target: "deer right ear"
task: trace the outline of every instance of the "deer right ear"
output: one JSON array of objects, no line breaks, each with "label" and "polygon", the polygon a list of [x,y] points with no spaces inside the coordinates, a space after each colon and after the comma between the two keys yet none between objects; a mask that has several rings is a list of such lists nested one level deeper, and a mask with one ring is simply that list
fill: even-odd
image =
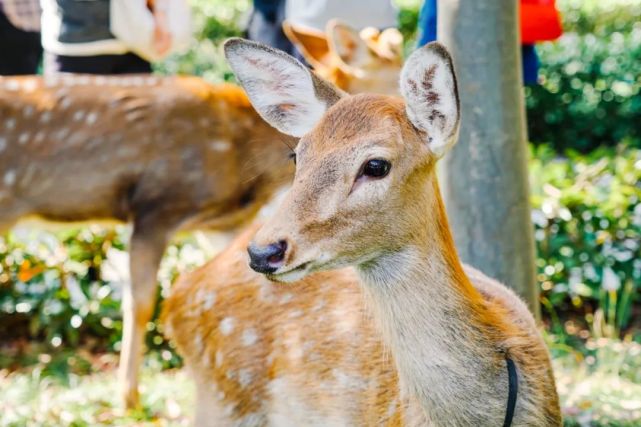
[{"label": "deer right ear", "polygon": [[299,137],[309,132],[321,118],[325,111],[345,94],[327,82],[317,77],[306,67],[298,61],[285,53],[259,43],[233,37],[224,44],[225,55],[236,77],[247,93],[253,106],[264,119],[278,130],[286,134]]},{"label": "deer right ear", "polygon": [[414,51],[407,60],[401,72],[400,86],[401,92],[406,102],[406,109],[408,117],[415,127],[426,133],[427,142],[430,149],[438,158],[442,157],[446,152],[457,140],[460,118],[460,108],[457,84],[451,57],[443,45],[436,43],[431,43]]}]

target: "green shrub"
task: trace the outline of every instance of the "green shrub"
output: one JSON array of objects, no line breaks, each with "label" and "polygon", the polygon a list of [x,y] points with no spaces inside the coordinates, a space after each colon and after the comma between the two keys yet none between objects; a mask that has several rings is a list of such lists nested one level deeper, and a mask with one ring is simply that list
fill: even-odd
[{"label": "green shrub", "polygon": [[[572,152],[569,159],[558,158],[549,147],[540,147],[534,150],[530,168],[535,235],[538,252],[538,279],[541,285],[544,309],[554,322],[554,331],[560,334],[564,332],[584,338],[587,331],[574,323],[573,318],[585,319],[593,336],[615,337],[629,329],[634,301],[639,301],[639,287],[641,283],[641,174],[641,149],[598,149],[586,157]],[[570,317],[570,323],[563,324]]]},{"label": "green shrub", "polygon": [[540,84],[526,88],[526,98],[529,137],[534,143],[549,143],[559,152],[569,148],[585,152],[601,146],[612,146],[622,141],[641,148],[641,98],[638,94],[641,84],[641,0],[598,1],[594,0],[564,0],[558,2],[563,17],[564,35],[556,42],[537,45],[541,63],[539,74]]},{"label": "green shrub", "polygon": [[[81,346],[93,351],[114,351],[119,349],[122,331],[120,304],[123,284],[128,281],[128,255],[124,252],[129,233],[125,226],[112,229],[93,226],[85,229],[72,229],[59,233],[20,229],[0,239],[0,324],[4,326],[0,331],[0,342],[9,342],[26,338],[42,342],[53,352]],[[166,295],[172,283],[180,272],[205,263],[205,252],[192,241],[183,241],[168,248],[159,271],[159,299]],[[157,309],[153,321],[148,325],[147,346],[160,356],[167,367],[179,363],[155,322],[158,314]],[[0,368],[16,361],[21,355],[15,354],[7,360],[0,357]]]}]

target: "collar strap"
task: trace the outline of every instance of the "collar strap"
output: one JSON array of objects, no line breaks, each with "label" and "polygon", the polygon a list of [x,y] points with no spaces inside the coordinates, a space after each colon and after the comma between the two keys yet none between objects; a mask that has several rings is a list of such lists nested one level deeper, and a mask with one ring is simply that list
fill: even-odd
[{"label": "collar strap", "polygon": [[511,358],[506,357],[507,368],[508,372],[509,390],[506,414],[504,422],[503,427],[510,427],[513,421],[517,397],[518,391],[518,379],[515,365]]}]

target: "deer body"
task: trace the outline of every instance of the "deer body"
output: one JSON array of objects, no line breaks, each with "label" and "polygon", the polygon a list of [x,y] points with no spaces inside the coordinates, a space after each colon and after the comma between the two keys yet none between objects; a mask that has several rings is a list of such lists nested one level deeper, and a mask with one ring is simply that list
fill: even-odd
[{"label": "deer body", "polygon": [[[400,81],[404,100],[381,95],[343,95],[322,84],[293,58],[251,42],[233,39],[226,44],[226,56],[260,115],[282,132],[302,137],[296,149],[297,169],[293,186],[272,218],[258,232],[248,248],[251,268],[278,282],[295,282],[313,273],[355,265],[367,300],[393,358],[401,392],[408,402],[408,425],[502,425],[505,419],[508,393],[507,357],[515,363],[520,385],[513,425],[560,426],[561,418],[549,356],[532,317],[516,297],[498,284],[473,287],[456,254],[436,179],[435,164],[456,141],[460,119],[458,91],[451,58],[443,46],[434,43],[413,53],[403,68]],[[297,82],[283,86],[283,81]]]},{"label": "deer body", "polygon": [[0,77],[0,231],[5,231],[20,219],[30,216],[61,222],[108,220],[134,223],[130,250],[132,283],[123,293],[124,329],[121,378],[128,407],[137,404],[137,374],[146,323],[150,320],[155,302],[157,269],[168,240],[175,231],[195,228],[230,229],[248,220],[277,190],[291,179],[292,168],[287,159],[294,140],[279,133],[261,120],[249,103],[242,89],[232,85],[212,86],[197,78],[70,76],[44,78],[34,77]]},{"label": "deer body", "polygon": [[[421,406],[401,387],[394,358],[369,310],[383,310],[374,304],[354,268],[316,273],[288,285],[274,283],[248,268],[246,249],[258,227],[254,225],[235,238],[232,244],[204,266],[194,272],[181,275],[163,306],[165,333],[173,339],[196,383],[196,426],[375,426],[400,426],[441,425],[424,415]],[[464,271],[486,304],[503,312],[531,336],[538,336],[538,332],[526,306],[512,291],[469,266],[464,266]],[[448,357],[446,378],[436,379],[428,391],[448,403],[454,398],[448,387],[466,371],[459,363],[469,363],[469,343],[456,340],[461,349]],[[496,360],[491,372],[499,378],[496,388],[503,386],[495,395],[496,407],[504,409],[507,398],[507,373],[502,360]],[[527,351],[538,359],[521,361],[533,371],[542,370],[549,375],[547,354],[538,341],[536,347]],[[393,302],[394,314],[408,313],[408,299],[414,301],[420,296],[414,291]],[[441,312],[436,318],[447,325],[438,331],[432,323],[425,331],[438,332],[460,328],[460,323],[445,319]],[[441,348],[454,338],[445,334],[421,337],[433,342],[437,337]],[[535,406],[539,403],[529,401],[522,381],[518,405]],[[491,408],[490,392],[484,392],[478,397],[484,410]],[[420,348],[427,360],[438,360],[436,348]],[[425,313],[411,311],[412,321],[423,321]],[[415,326],[403,324],[403,329],[416,330]],[[472,377],[472,387],[483,387]],[[441,418],[455,425],[456,418]],[[552,389],[549,399],[554,404],[555,393]],[[439,302],[451,295],[438,295]],[[466,314],[458,308],[457,313],[462,317]],[[528,424],[516,419],[515,425]]]},{"label": "deer body", "polygon": [[242,89],[231,85],[212,86],[197,78],[114,77],[66,76],[59,78],[21,77],[0,78],[0,126],[3,149],[0,153],[2,222],[7,227],[23,216],[36,215],[48,220],[65,222],[110,219],[162,226],[164,233],[185,227],[229,228],[242,219],[225,224],[225,214],[247,211],[246,218],[271,195],[272,189],[285,183],[292,172],[285,161],[278,162],[287,152],[287,139],[262,122],[248,103]]},{"label": "deer body", "polygon": [[[294,169],[288,157],[297,140],[283,134],[264,122],[252,107],[244,91],[235,85],[211,85],[199,78],[187,77],[61,75],[49,77],[0,77],[0,232],[6,231],[20,219],[30,216],[64,222],[115,220],[134,224],[130,245],[130,266],[132,282],[123,294],[124,330],[119,374],[125,406],[134,407],[138,403],[137,380],[146,324],[151,318],[155,303],[157,270],[167,242],[176,231],[198,229],[231,230],[246,222],[280,189],[291,182]],[[368,33],[367,44],[352,30],[338,22],[327,26],[331,44],[321,36],[315,35],[314,45],[322,47],[324,62],[317,62],[325,74],[339,78],[343,88],[352,90],[365,80],[369,89],[385,93],[391,91],[391,73],[401,68],[395,33]],[[350,63],[351,50],[361,52],[359,65]]]}]

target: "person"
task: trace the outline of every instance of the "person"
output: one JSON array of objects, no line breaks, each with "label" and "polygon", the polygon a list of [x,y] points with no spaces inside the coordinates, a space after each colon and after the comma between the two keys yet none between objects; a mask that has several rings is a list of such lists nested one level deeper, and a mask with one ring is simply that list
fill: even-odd
[{"label": "person", "polygon": [[285,19],[293,25],[324,31],[327,23],[332,19],[337,18],[358,30],[371,26],[380,30],[397,26],[397,11],[390,0],[369,0],[365,8],[361,0],[287,0],[285,7]]},{"label": "person", "polygon": [[[520,0],[520,26],[522,49],[523,81],[525,85],[537,83],[539,62],[535,47],[536,42],[555,40],[563,33],[559,13],[556,8],[555,0]],[[437,0],[425,0],[420,12],[418,24],[419,28],[418,47],[422,46],[437,39]]]},{"label": "person", "polygon": [[0,0],[0,75],[21,75],[36,74],[41,60],[42,50],[40,39],[40,22],[41,10],[38,0]]},{"label": "person", "polygon": [[[112,34],[110,0],[83,1],[79,0],[42,0],[42,44],[44,48],[44,74],[54,74],[60,72],[102,74],[151,73],[151,65],[148,60],[131,51],[127,44]],[[159,2],[147,2],[144,6],[149,8],[154,20],[153,45],[158,54],[162,55],[168,50],[171,43],[171,35],[166,26],[167,17],[163,8],[153,4]],[[128,0],[132,2],[145,2],[145,0]]]},{"label": "person", "polygon": [[246,38],[263,43],[283,51],[291,55],[299,57],[294,46],[284,33],[282,25],[285,17],[285,0],[253,0],[253,9],[247,27],[246,34]]}]

